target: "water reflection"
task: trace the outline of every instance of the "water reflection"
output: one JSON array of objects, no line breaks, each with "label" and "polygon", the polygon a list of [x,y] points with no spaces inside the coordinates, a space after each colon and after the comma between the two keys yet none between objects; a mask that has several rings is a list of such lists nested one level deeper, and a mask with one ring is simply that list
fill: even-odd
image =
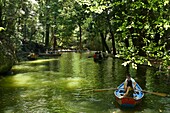
[{"label": "water reflection", "polygon": [[95,63],[92,58],[88,58],[89,53],[85,53],[81,54],[77,53],[65,53],[60,57],[48,59],[41,59],[34,61],[23,62],[18,65],[14,66],[13,70],[14,74],[0,79],[0,111],[8,113],[31,113],[35,112],[44,113],[105,113],[136,113],[161,112],[168,113],[170,106],[170,102],[169,98],[160,97],[150,94],[146,94],[143,100],[142,104],[134,109],[121,109],[115,101],[115,99],[113,95],[113,91],[101,92],[91,92],[90,89],[105,88],[116,87],[123,82],[127,73],[131,74],[141,86],[143,88],[147,90],[154,91],[163,92],[168,93],[170,90],[168,86],[170,82],[161,82],[165,80],[168,81],[165,76],[155,75],[155,69],[149,67],[141,66],[136,70],[132,69],[132,67],[125,67],[121,65],[123,61],[119,59],[114,59],[110,58],[100,63]]}]

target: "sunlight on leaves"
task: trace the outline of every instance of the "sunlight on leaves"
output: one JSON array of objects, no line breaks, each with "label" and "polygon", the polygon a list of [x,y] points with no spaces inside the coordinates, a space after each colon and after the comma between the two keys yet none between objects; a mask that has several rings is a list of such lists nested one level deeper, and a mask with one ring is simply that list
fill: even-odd
[{"label": "sunlight on leaves", "polygon": [[124,66],[126,66],[131,63],[131,61],[127,61],[121,64]]},{"label": "sunlight on leaves", "polygon": [[0,27],[0,31],[5,30],[3,27]]},{"label": "sunlight on leaves", "polygon": [[133,63],[132,64],[132,68],[137,69],[137,64]]},{"label": "sunlight on leaves", "polygon": [[29,0],[30,2],[30,3],[34,4],[38,4],[38,2],[34,0]]},{"label": "sunlight on leaves", "polygon": [[168,22],[167,21],[164,25],[165,30],[169,30],[167,29],[170,28],[170,26]]},{"label": "sunlight on leaves", "polygon": [[149,62],[151,61],[148,61],[148,65],[151,66],[153,65]]},{"label": "sunlight on leaves", "polygon": [[167,0],[164,2],[164,6],[168,5],[169,4],[169,0]]}]

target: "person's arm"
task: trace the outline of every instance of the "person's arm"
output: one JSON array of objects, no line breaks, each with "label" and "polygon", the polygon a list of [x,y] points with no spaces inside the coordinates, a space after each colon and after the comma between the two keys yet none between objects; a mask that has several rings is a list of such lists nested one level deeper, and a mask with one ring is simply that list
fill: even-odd
[{"label": "person's arm", "polygon": [[126,91],[127,87],[127,78],[124,82],[124,88]]},{"label": "person's arm", "polygon": [[134,84],[133,88],[135,91],[136,86],[136,82],[132,83]]},{"label": "person's arm", "polygon": [[133,89],[137,88],[136,87],[136,81],[132,78],[131,78],[133,85]]}]

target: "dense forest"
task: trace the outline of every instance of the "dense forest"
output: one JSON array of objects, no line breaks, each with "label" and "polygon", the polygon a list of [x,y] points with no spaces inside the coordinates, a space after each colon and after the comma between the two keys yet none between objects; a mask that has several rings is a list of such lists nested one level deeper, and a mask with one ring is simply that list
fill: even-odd
[{"label": "dense forest", "polygon": [[82,51],[87,49],[89,50],[106,51],[114,56],[126,59],[125,65],[132,62],[134,68],[136,68],[138,64],[152,65],[152,61],[157,61],[164,69],[168,68],[170,56],[169,57],[170,44],[170,0],[0,0],[0,60],[1,58],[0,67],[0,72],[3,73],[10,69],[18,58],[20,53],[34,51],[43,51],[43,49],[52,48],[53,50],[66,49],[73,49]]}]

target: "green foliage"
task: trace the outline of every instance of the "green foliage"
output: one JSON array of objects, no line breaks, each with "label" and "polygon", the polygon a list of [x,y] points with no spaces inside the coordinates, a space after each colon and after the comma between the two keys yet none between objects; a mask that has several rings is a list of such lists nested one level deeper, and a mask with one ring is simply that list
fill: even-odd
[{"label": "green foliage", "polygon": [[[1,4],[3,7],[1,16],[3,25],[1,29],[6,28],[6,33],[10,39],[12,39],[16,45],[20,45],[20,39],[26,39],[30,41],[35,41],[39,43],[45,43],[46,30],[47,24],[49,25],[50,47],[53,43],[53,39],[55,35],[58,46],[64,46],[66,47],[77,46],[77,44],[80,40],[80,33],[83,41],[82,42],[84,46],[91,48],[95,50],[101,47],[101,41],[99,37],[101,32],[104,33],[107,43],[111,45],[111,37],[110,30],[114,35],[117,52],[117,56],[122,57],[128,61],[138,64],[146,63],[150,65],[149,59],[163,59],[164,65],[168,65],[168,48],[167,38],[169,37],[170,27],[170,4],[169,0],[126,0],[73,0],[26,0],[22,3],[21,0],[12,0],[8,1],[0,0]],[[82,29],[81,34],[79,29],[80,25]],[[110,49],[114,47],[109,46]],[[95,47],[94,44],[98,44]]]},{"label": "green foliage", "polygon": [[2,27],[0,27],[0,31],[6,30]]}]

